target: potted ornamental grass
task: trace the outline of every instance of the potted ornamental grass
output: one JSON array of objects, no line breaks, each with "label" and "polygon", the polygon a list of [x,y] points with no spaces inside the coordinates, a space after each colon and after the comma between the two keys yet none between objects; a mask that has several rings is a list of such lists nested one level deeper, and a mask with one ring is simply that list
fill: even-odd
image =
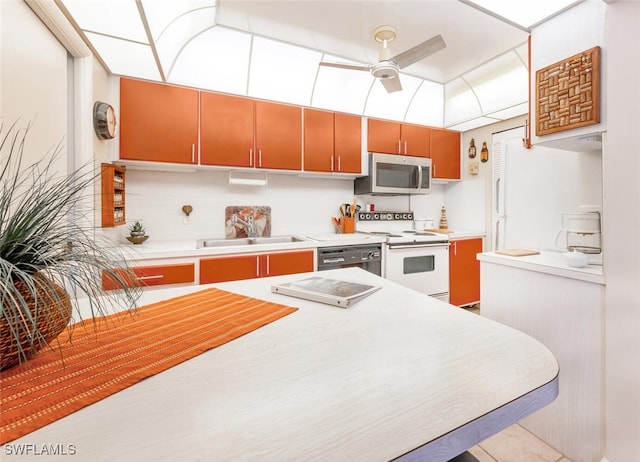
[{"label": "potted ornamental grass", "polygon": [[[29,359],[44,347],[53,347],[52,341],[68,326],[74,310],[82,320],[78,302],[81,298],[88,305],[93,319],[108,314],[113,307],[136,308],[141,289],[130,284],[135,277],[129,268],[123,254],[116,245],[97,240],[92,222],[82,209],[93,209],[86,206],[87,198],[92,201],[95,181],[100,178],[89,164],[68,174],[58,175],[54,168],[63,151],[60,145],[37,162],[24,166],[25,143],[31,127],[19,128],[15,122],[7,131],[0,120],[0,370],[5,370]],[[104,291],[102,287],[103,277],[116,285],[117,290]]]}]

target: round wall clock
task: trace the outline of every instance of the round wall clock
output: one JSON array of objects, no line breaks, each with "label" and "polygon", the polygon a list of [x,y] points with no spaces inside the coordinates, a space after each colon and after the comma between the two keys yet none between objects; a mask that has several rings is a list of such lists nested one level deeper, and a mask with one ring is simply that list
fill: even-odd
[{"label": "round wall clock", "polygon": [[96,135],[99,139],[113,139],[116,133],[116,127],[117,125],[115,112],[112,106],[107,103],[97,101],[94,105],[93,116],[93,122]]}]

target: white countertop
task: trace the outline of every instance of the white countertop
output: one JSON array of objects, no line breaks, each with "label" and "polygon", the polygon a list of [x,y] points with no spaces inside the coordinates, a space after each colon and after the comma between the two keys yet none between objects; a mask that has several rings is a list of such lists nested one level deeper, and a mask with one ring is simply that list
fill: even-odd
[{"label": "white countertop", "polygon": [[128,259],[134,261],[138,260],[185,257],[198,257],[245,253],[265,252],[287,250],[312,249],[322,247],[344,245],[355,245],[384,242],[384,237],[360,233],[352,234],[301,234],[295,235],[306,240],[298,242],[259,244],[237,246],[202,248],[197,248],[197,240],[154,241],[150,239],[141,245],[126,244],[119,247],[124,252]]},{"label": "white countertop", "polygon": [[[419,446],[421,460],[445,461],[551,401],[557,394],[558,364],[546,346],[524,333],[408,289],[357,268],[326,271],[324,277],[383,286],[380,290],[347,309],[339,308],[271,293],[271,283],[305,279],[310,273],[192,287],[183,287],[144,292],[143,304],[214,286],[238,293],[300,308],[290,315],[156,375],[21,438],[10,444],[73,444],[76,450],[73,461],[182,461],[255,460],[268,461],[337,460],[386,461],[403,455],[410,460]],[[12,460],[25,460],[29,458],[12,456]]]},{"label": "white countertop", "polygon": [[601,284],[605,284],[605,279],[602,265],[588,265],[582,268],[570,267],[563,256],[561,251],[547,250],[543,250],[537,255],[515,257],[489,252],[478,254],[477,259],[483,262],[489,262],[547,274]]},{"label": "white countertop", "polygon": [[450,239],[455,239],[478,238],[482,238],[486,236],[486,232],[477,230],[472,230],[454,229],[453,232],[449,234]]}]

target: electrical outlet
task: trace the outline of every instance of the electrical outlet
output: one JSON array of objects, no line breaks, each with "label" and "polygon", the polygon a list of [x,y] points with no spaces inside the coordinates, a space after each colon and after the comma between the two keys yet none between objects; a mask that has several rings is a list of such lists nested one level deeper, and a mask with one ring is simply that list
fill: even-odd
[{"label": "electrical outlet", "polygon": [[479,172],[479,163],[477,162],[469,162],[468,166],[468,170],[469,174],[473,175],[477,175]]}]

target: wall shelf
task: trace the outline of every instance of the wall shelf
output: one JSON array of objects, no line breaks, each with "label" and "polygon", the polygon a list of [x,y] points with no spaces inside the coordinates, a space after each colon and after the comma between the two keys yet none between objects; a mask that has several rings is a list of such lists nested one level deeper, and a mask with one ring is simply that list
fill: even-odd
[{"label": "wall shelf", "polygon": [[126,220],[125,207],[125,178],[126,168],[118,165],[102,163],[101,180],[102,216],[102,227],[112,227],[124,224]]}]

